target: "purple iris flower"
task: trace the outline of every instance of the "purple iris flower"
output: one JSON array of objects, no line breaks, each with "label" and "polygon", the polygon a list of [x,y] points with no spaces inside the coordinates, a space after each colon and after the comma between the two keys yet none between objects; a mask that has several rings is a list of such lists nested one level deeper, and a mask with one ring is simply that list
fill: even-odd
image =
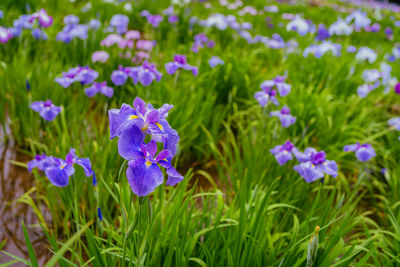
[{"label": "purple iris flower", "polygon": [[366,59],[369,63],[373,63],[377,59],[377,55],[374,50],[370,49],[372,48],[364,47],[360,47],[355,57],[356,57],[357,60],[362,61],[366,61]]},{"label": "purple iris flower", "polygon": [[379,86],[379,82],[378,82],[374,84],[364,84],[358,87],[357,89],[357,93],[360,98],[364,98],[371,92]]},{"label": "purple iris flower", "polygon": [[324,40],[329,38],[330,36],[330,35],[327,29],[324,24],[320,24],[318,25],[317,34],[317,38],[316,36],[317,41],[324,41]]},{"label": "purple iris flower", "polygon": [[179,19],[177,15],[170,15],[168,18],[168,22],[172,24],[173,24],[177,23]]},{"label": "purple iris flower", "polygon": [[79,22],[79,17],[78,17],[75,15],[68,15],[64,17],[63,21],[65,25],[76,24],[80,23]]},{"label": "purple iris flower", "polygon": [[68,72],[63,72],[62,77],[56,78],[55,77],[55,81],[65,88],[69,87],[72,83],[76,82],[80,82],[83,85],[92,83],[98,76],[98,72],[95,71],[91,69],[87,66],[83,67],[77,66],[79,67],[72,68],[67,71]]},{"label": "purple iris flower", "polygon": [[128,78],[128,75],[124,68],[121,66],[119,66],[119,69],[112,72],[111,79],[114,84],[118,86],[123,85],[125,84]]},{"label": "purple iris flower", "polygon": [[144,135],[137,126],[132,128],[142,133],[141,137],[136,139],[137,133],[132,133],[136,137],[132,139],[129,147],[132,151],[132,156],[128,163],[128,167],[126,173],[131,188],[134,193],[139,196],[145,196],[156,190],[154,189],[163,183],[163,174],[159,165],[165,168],[168,178],[166,184],[172,186],[183,180],[183,176],[178,173],[172,166],[169,160],[169,154],[168,150],[162,150],[157,155],[157,144],[153,139],[147,144],[143,143],[144,139]]},{"label": "purple iris flower", "polygon": [[262,87],[262,90],[255,93],[254,98],[258,101],[261,106],[262,107],[266,106],[270,100],[274,105],[278,106],[279,104],[279,103],[276,97],[277,92],[270,87]]},{"label": "purple iris flower", "polygon": [[327,160],[326,155],[324,151],[317,152],[314,148],[308,147],[303,153],[295,149],[294,148],[293,153],[300,163],[299,165],[294,166],[294,170],[298,172],[308,183],[324,177],[324,174],[330,175],[336,177],[338,174],[337,169],[338,171],[337,165],[335,161]]},{"label": "purple iris flower", "polygon": [[117,14],[113,16],[110,21],[110,25],[111,27],[116,29],[116,31],[118,34],[122,34],[126,32],[128,28],[129,20],[128,16],[120,14]]},{"label": "purple iris flower", "polygon": [[194,36],[194,42],[192,46],[191,51],[195,53],[198,53],[200,48],[202,48],[206,45],[209,49],[210,48],[214,47],[215,43],[214,41],[210,40],[209,39],[204,33],[200,33]]},{"label": "purple iris flower", "polygon": [[376,154],[374,148],[369,144],[363,144],[361,145],[358,141],[356,144],[348,145],[344,146],[344,151],[346,152],[355,151],[357,159],[362,162],[368,161],[374,157],[376,156]]},{"label": "purple iris flower", "polygon": [[[390,119],[388,122],[389,125],[393,127],[398,131],[400,131],[400,117],[397,117]],[[400,136],[399,139],[400,141]]]},{"label": "purple iris flower", "polygon": [[106,81],[99,83],[94,82],[90,87],[86,88],[85,89],[85,93],[88,97],[92,97],[98,93],[102,94],[110,98],[112,97],[113,93],[114,92],[112,87],[108,87]]},{"label": "purple iris flower", "polygon": [[95,19],[91,19],[88,24],[88,27],[93,30],[96,30],[100,28],[101,24],[101,22],[99,20]]},{"label": "purple iris flower", "polygon": [[48,38],[47,34],[41,29],[40,28],[37,28],[33,29],[31,33],[33,37],[37,40],[47,40]]},{"label": "purple iris flower", "polygon": [[102,221],[103,219],[103,217],[100,207],[98,207],[97,212],[99,220]]},{"label": "purple iris flower", "polygon": [[45,154],[35,156],[35,158],[27,164],[30,171],[35,167],[45,172],[45,174],[52,184],[59,187],[64,187],[68,185],[69,181],[69,177],[74,174],[75,170],[73,165],[76,164],[80,165],[84,170],[86,176],[88,177],[92,176],[93,172],[89,158],[78,158],[75,153],[75,149],[71,149],[69,153],[66,155],[65,160],[49,156],[43,155]]},{"label": "purple iris flower", "polygon": [[162,73],[157,70],[154,64],[149,63],[146,59],[141,66],[135,67],[130,67],[126,68],[128,73],[128,76],[132,78],[135,84],[139,81],[143,86],[147,86],[151,84],[155,79],[158,83],[160,81],[162,77]]},{"label": "purple iris flower", "polygon": [[165,66],[166,70],[169,75],[172,75],[179,69],[189,70],[192,71],[192,72],[195,77],[198,73],[198,68],[194,66],[187,64],[186,57],[185,55],[180,55],[176,54],[174,57],[174,60],[175,61],[166,63]]},{"label": "purple iris flower", "polygon": [[104,63],[108,60],[109,56],[109,54],[105,51],[100,50],[102,51],[97,51],[93,52],[92,57],[91,56],[92,60],[93,63],[98,62]]},{"label": "purple iris flower", "polygon": [[283,145],[280,145],[276,146],[272,149],[270,151],[275,157],[279,165],[283,165],[287,162],[293,159],[292,150],[296,148],[294,146],[290,141],[286,141]]},{"label": "purple iris flower", "polygon": [[31,23],[37,19],[38,19],[39,23],[40,26],[46,28],[51,26],[53,22],[53,17],[48,15],[46,11],[47,10],[42,9],[38,11],[31,15],[29,22]]},{"label": "purple iris flower", "polygon": [[275,116],[279,118],[281,122],[282,126],[282,127],[286,128],[295,123],[297,118],[291,115],[290,114],[290,109],[285,105],[282,109],[278,111],[274,111],[270,112],[270,116]]},{"label": "purple iris flower", "polygon": [[355,53],[357,51],[357,47],[356,47],[352,45],[351,45],[347,47],[346,51],[349,53]]},{"label": "purple iris flower", "polygon": [[400,83],[397,83],[394,88],[395,93],[400,95]]},{"label": "purple iris flower", "polygon": [[156,28],[159,27],[160,24],[163,20],[163,16],[158,14],[154,15],[148,15],[146,18],[148,23],[152,25],[152,26]]},{"label": "purple iris flower", "polygon": [[218,65],[224,65],[224,61],[218,57],[216,56],[214,56],[210,58],[209,63],[210,67],[213,68],[217,66]]},{"label": "purple iris flower", "polygon": [[165,149],[169,150],[170,156],[174,156],[176,154],[177,144],[179,141],[179,137],[176,131],[170,127],[166,119],[169,110],[172,109],[173,105],[165,104],[160,109],[155,109],[151,104],[147,104],[141,99],[138,97],[134,100],[133,107],[124,103],[120,109],[113,109],[109,110],[110,136],[111,139],[119,136],[119,151],[121,156],[129,160],[129,155],[124,152],[125,144],[130,142],[131,134],[125,134],[125,131],[133,131],[135,130],[130,130],[134,125],[144,132],[152,136],[155,141],[163,143]]},{"label": "purple iris flower", "polygon": [[386,27],[384,31],[386,36],[389,40],[393,40],[393,32],[392,28],[388,27]]},{"label": "purple iris flower", "polygon": [[290,93],[291,89],[291,85],[284,82],[286,78],[285,76],[281,76],[277,75],[274,79],[275,80],[267,80],[263,82],[260,86],[263,89],[267,88],[271,88],[276,87],[278,90],[280,96],[283,97],[284,97]]},{"label": "purple iris flower", "polygon": [[43,153],[44,154],[39,154],[35,155],[34,159],[28,162],[27,165],[28,171],[31,172],[33,168],[37,168],[42,171],[44,171],[50,164],[48,160],[48,157]]},{"label": "purple iris flower", "polygon": [[48,100],[44,101],[39,101],[33,102],[30,106],[30,108],[39,113],[40,116],[44,119],[48,121],[50,121],[54,120],[61,111],[61,107],[57,106],[54,105],[51,100]]},{"label": "purple iris flower", "polygon": [[0,26],[0,42],[4,44],[8,42],[12,37],[13,39],[13,35],[9,29],[5,28]]}]

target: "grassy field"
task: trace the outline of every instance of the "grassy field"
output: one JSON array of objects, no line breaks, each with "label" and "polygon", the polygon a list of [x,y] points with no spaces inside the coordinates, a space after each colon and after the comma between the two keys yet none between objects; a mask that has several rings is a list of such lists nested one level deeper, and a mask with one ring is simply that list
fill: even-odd
[{"label": "grassy field", "polygon": [[[2,0],[0,4],[0,33],[17,30],[14,21],[24,14],[30,14],[32,29],[26,28],[0,45],[0,118],[4,147],[11,146],[28,161],[11,160],[11,164],[22,167],[21,175],[30,179],[33,186],[22,194],[15,194],[12,202],[0,205],[28,205],[37,217],[34,224],[18,222],[26,244],[26,255],[19,255],[7,250],[9,239],[0,240],[0,263],[35,266],[215,266],[400,266],[400,125],[389,126],[388,121],[400,116],[400,92],[395,77],[400,77],[398,41],[400,21],[399,8],[390,5],[327,1],[207,1],[155,1],[90,1]],[[121,152],[122,133],[110,140],[109,110],[121,108],[124,103],[132,106],[137,96],[157,109],[168,103],[174,106],[168,113],[167,123],[180,135],[175,154],[168,147],[170,164],[185,178],[173,187],[163,182],[149,194],[141,195],[131,187],[126,174],[136,161]],[[307,164],[294,158],[281,166],[270,150],[291,140],[299,153],[310,147],[326,152],[326,158],[337,163],[334,176],[325,170],[322,178],[308,183],[305,174],[294,170],[294,165]],[[80,158],[90,158],[92,172],[75,164],[75,172],[63,187],[57,186],[47,170],[34,168],[29,175],[27,162],[39,154],[64,159],[72,147]],[[70,69],[85,65],[99,74],[95,82],[106,82],[114,91],[110,98],[101,92],[89,98],[84,91],[90,84],[81,79],[65,88],[55,81]],[[270,101],[263,108],[254,96],[264,81],[273,79],[281,74],[292,88],[288,95],[277,94],[278,107]],[[143,56],[163,75],[147,86],[140,75],[130,73],[125,84],[115,85],[114,72],[121,67],[142,66]],[[47,100],[62,108],[50,122],[31,108],[33,102]],[[344,146],[357,143],[372,145],[376,155],[366,161],[359,161],[354,152],[344,152]],[[288,127],[283,127],[279,118],[268,115],[272,111],[280,110],[286,104],[297,121]],[[187,64],[197,68],[198,73],[188,66],[169,76],[166,66],[177,55],[186,55]],[[46,242],[46,254],[38,258],[30,240],[33,231],[41,233]],[[335,30],[352,30],[351,34],[334,34],[333,24],[358,11],[360,16]],[[126,38],[124,44],[106,45],[110,33]],[[93,62],[94,51],[106,51],[110,57],[104,62]],[[322,22],[331,36],[325,41],[316,40]],[[78,17],[81,28],[74,23],[65,27],[65,17],[72,14]],[[146,143],[156,136],[146,123],[138,128],[147,132]],[[126,15],[130,23],[118,21],[112,30],[114,14]],[[134,36],[128,41],[126,30],[136,30],[143,47]],[[214,55],[224,62],[211,68],[209,61]],[[72,36],[68,43],[59,33],[63,30]],[[370,89],[365,97],[359,93],[363,84]],[[312,170],[326,165],[310,161]],[[364,60],[361,47],[371,48]],[[167,163],[146,161],[147,167]],[[162,169],[166,181],[171,169]],[[376,70],[378,79],[372,75],[365,70]],[[48,18],[41,8],[54,20],[47,26]],[[160,14],[163,20],[158,24],[155,14]],[[349,53],[349,46],[354,46],[359,50]],[[95,27],[92,19],[97,19],[101,26]],[[163,141],[158,143],[159,153],[163,148]],[[382,64],[392,67],[390,73]],[[150,66],[143,74],[154,70]]]}]

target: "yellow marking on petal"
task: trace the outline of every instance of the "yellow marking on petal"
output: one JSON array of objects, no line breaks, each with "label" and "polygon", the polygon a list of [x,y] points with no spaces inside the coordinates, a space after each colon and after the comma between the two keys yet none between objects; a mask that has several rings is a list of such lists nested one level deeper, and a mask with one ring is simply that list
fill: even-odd
[{"label": "yellow marking on petal", "polygon": [[159,123],[154,123],[161,129],[159,130],[163,131],[163,126]]},{"label": "yellow marking on petal", "polygon": [[288,153],[285,149],[283,153],[285,154],[289,154]]},{"label": "yellow marking on petal", "polygon": [[139,118],[139,117],[135,115],[131,115],[128,119],[130,120]]},{"label": "yellow marking on petal", "polygon": [[153,163],[151,161],[147,161],[145,162],[146,166],[147,167],[148,167]]},{"label": "yellow marking on petal", "polygon": [[314,163],[313,165],[312,163],[312,167],[315,167]]}]

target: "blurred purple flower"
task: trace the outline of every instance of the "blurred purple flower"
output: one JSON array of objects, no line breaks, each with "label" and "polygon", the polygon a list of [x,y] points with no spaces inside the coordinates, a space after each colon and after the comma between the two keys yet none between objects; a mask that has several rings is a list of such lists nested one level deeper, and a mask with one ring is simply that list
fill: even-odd
[{"label": "blurred purple flower", "polygon": [[45,101],[39,101],[33,102],[30,106],[30,108],[39,113],[40,116],[44,119],[48,121],[53,121],[61,111],[61,107],[57,106],[54,105],[51,100],[47,100]]},{"label": "blurred purple flower", "polygon": [[279,165],[283,165],[288,161],[292,160],[293,159],[292,150],[296,148],[294,146],[290,141],[286,141],[283,145],[280,145],[276,146],[272,149],[270,151],[275,157]]},{"label": "blurred purple flower", "polygon": [[97,83],[95,82],[89,87],[85,88],[85,93],[88,97],[92,97],[98,93],[102,94],[110,98],[112,97],[113,93],[114,92],[112,87],[108,87],[106,81],[105,81],[101,83]]},{"label": "blurred purple flower", "polygon": [[356,156],[359,161],[363,162],[367,161],[376,156],[376,154],[374,148],[369,144],[363,144],[361,145],[358,141],[356,144],[348,145],[344,146],[344,152],[356,151]]},{"label": "blurred purple flower", "polygon": [[296,122],[296,117],[292,116],[290,113],[290,109],[285,105],[281,110],[275,111],[270,112],[269,116],[275,116],[279,118],[281,122],[282,126],[282,127],[286,128],[290,126]]},{"label": "blurred purple flower", "polygon": [[177,70],[181,69],[188,70],[192,71],[192,72],[195,77],[198,73],[198,68],[194,66],[187,64],[186,57],[185,55],[181,55],[177,54],[174,56],[174,60],[175,61],[166,63],[165,66],[166,70],[169,75],[173,75]]}]

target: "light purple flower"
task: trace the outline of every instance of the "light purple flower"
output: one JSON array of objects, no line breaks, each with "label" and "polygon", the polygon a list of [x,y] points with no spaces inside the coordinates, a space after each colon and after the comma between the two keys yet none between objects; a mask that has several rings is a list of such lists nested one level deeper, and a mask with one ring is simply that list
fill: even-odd
[{"label": "light purple flower", "polygon": [[296,122],[296,117],[292,116],[290,113],[290,109],[285,105],[281,110],[275,111],[270,112],[270,116],[275,116],[279,118],[281,122],[282,126],[282,127],[286,128],[292,125]]},{"label": "light purple flower", "polygon": [[125,33],[125,38],[129,40],[137,40],[141,38],[141,35],[139,31],[135,30],[131,30]]},{"label": "light purple flower", "polygon": [[30,106],[30,108],[39,113],[40,116],[44,119],[48,121],[50,121],[54,120],[61,111],[61,107],[57,106],[54,105],[51,100],[48,100],[44,101],[39,101],[33,102]]},{"label": "light purple flower", "polygon": [[101,24],[101,22],[99,20],[95,19],[91,19],[88,24],[88,27],[93,30],[96,30],[100,28]]},{"label": "light purple flower", "polygon": [[276,146],[272,149],[270,151],[275,157],[279,165],[283,165],[287,162],[293,159],[292,150],[296,148],[294,146],[290,141],[286,141],[283,145],[280,145]]},{"label": "light purple flower", "polygon": [[115,16],[114,14],[110,21],[110,26],[115,29],[118,34],[122,34],[126,32],[128,27],[129,21],[129,20],[128,16],[120,14],[116,14]]},{"label": "light purple flower", "polygon": [[94,82],[90,87],[85,88],[85,93],[88,97],[92,97],[98,93],[102,94],[108,97],[109,98],[111,98],[114,92],[112,87],[108,87],[107,84],[107,82],[98,83]]},{"label": "light purple flower", "polygon": [[373,63],[377,59],[377,55],[374,50],[371,49],[367,47],[360,47],[355,57],[356,57],[357,60],[362,61],[366,61],[366,59],[369,63]]},{"label": "light purple flower", "polygon": [[98,72],[94,71],[87,66],[83,67],[78,67],[72,68],[67,71],[68,72],[63,72],[62,77],[56,78],[55,81],[65,88],[69,87],[71,84],[75,82],[79,82],[84,85],[92,83],[98,76]]},{"label": "light purple flower", "polygon": [[165,66],[166,70],[169,75],[173,75],[177,70],[181,69],[188,70],[192,71],[192,72],[195,77],[198,73],[198,68],[194,66],[187,64],[186,57],[185,55],[181,55],[177,54],[174,56],[174,60],[175,61],[166,63]]},{"label": "light purple flower", "polygon": [[340,36],[345,35],[349,35],[351,34],[353,30],[352,27],[347,24],[344,20],[339,19],[329,27],[329,31],[328,29],[330,35],[336,35]]},{"label": "light purple flower", "polygon": [[119,69],[112,72],[111,79],[114,84],[115,85],[120,86],[125,84],[128,78],[128,75],[126,70],[121,66],[119,66]]},{"label": "light purple flower", "polygon": [[216,56],[214,56],[210,58],[209,63],[210,67],[213,68],[217,66],[218,65],[224,65],[224,61],[218,57]]},{"label": "light purple flower", "polygon": [[359,161],[363,162],[367,161],[376,156],[376,154],[374,148],[369,144],[363,144],[361,145],[358,141],[356,144],[348,145],[344,146],[344,150],[345,152],[354,151],[356,152],[356,156]]},{"label": "light purple flower", "polygon": [[79,17],[78,17],[75,15],[68,15],[64,17],[63,21],[65,25],[74,24],[78,24],[79,22]]},{"label": "light purple flower", "polygon": [[138,40],[136,43],[136,48],[142,50],[144,50],[150,52],[155,45],[155,42],[154,41],[146,40]]}]

